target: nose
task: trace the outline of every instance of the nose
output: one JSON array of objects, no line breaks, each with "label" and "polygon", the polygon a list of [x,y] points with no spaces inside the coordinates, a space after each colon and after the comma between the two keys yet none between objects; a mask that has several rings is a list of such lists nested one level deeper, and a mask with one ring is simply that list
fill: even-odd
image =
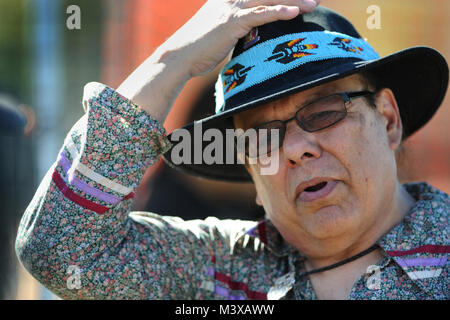
[{"label": "nose", "polygon": [[295,121],[292,121],[287,124],[283,145],[283,151],[285,160],[288,167],[293,168],[297,166],[303,165],[307,162],[318,158],[322,155],[322,150],[318,143],[317,138],[318,140],[317,134],[304,131],[298,125]]}]

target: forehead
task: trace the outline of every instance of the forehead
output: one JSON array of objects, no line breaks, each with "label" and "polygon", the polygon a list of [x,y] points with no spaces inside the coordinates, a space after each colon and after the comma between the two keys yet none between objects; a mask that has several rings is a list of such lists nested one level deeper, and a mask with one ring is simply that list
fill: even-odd
[{"label": "forehead", "polygon": [[234,116],[234,121],[235,127],[246,129],[270,120],[287,118],[293,115],[298,108],[314,100],[327,95],[339,92],[362,90],[364,81],[358,73],[344,78],[321,85],[301,92],[292,94],[274,101],[268,103],[256,108],[242,112]]}]

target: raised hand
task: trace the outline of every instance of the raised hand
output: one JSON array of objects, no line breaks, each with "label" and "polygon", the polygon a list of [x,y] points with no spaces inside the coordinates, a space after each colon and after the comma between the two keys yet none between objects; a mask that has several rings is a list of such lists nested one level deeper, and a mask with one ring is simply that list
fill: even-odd
[{"label": "raised hand", "polygon": [[160,121],[164,120],[174,100],[186,82],[190,78],[204,74],[210,71],[225,59],[239,39],[249,33],[254,27],[278,20],[290,20],[302,12],[310,12],[319,4],[321,0],[209,0],[204,5],[191,19],[166,41],[121,84],[117,91],[132,100]]},{"label": "raised hand", "polygon": [[240,38],[245,36],[254,27],[278,20],[288,20],[293,18],[301,12],[310,12],[319,4],[320,0],[209,0],[190,20],[171,37],[165,45],[170,50],[183,48],[184,56],[189,67],[189,76],[198,76],[211,70],[225,58]]}]

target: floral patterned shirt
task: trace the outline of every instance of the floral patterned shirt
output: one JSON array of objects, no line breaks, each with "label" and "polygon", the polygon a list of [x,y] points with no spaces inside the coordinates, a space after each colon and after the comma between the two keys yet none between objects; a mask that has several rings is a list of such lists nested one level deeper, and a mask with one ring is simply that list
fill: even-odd
[{"label": "floral patterned shirt", "polygon": [[[308,277],[297,282],[288,277],[301,271],[303,256],[282,238],[270,221],[219,220],[213,217],[189,221],[147,212],[130,212],[133,194],[147,167],[156,161],[170,146],[161,125],[140,108],[110,88],[98,83],[89,83],[85,88],[83,103],[86,112],[68,133],[57,159],[44,178],[22,218],[16,241],[16,252],[23,265],[35,278],[60,297],[69,299],[316,299],[314,291]],[[404,220],[378,241],[385,257],[375,266],[379,282],[372,271],[361,276],[351,290],[349,299],[450,299],[450,291],[447,257],[450,251],[448,229],[449,196],[425,183],[411,183],[404,186],[417,201]]]}]

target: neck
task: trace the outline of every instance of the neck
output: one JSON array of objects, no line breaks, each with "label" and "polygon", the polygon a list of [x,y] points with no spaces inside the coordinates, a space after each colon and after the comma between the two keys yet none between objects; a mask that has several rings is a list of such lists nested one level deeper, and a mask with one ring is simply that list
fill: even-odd
[{"label": "neck", "polygon": [[[397,183],[393,199],[387,206],[384,206],[380,209],[384,214],[377,215],[377,218],[372,222],[369,230],[365,230],[363,234],[349,246],[347,241],[342,241],[342,239],[331,239],[322,245],[321,256],[308,256],[305,266],[307,271],[324,267],[349,258],[356,255],[372,246],[380,238],[403,220],[404,217],[414,204],[414,200],[399,182]],[[376,259],[381,257],[381,250],[375,250],[367,255],[364,259],[360,258],[347,265],[351,266],[357,266],[362,263]],[[323,252],[329,253],[323,256]],[[343,245],[347,242],[347,246]],[[338,268],[345,268],[343,266]]]},{"label": "neck", "polygon": [[[365,273],[369,272],[368,267],[379,262],[383,256],[382,251],[378,249],[368,254],[363,256],[358,259],[345,264],[337,268],[313,274],[309,276],[311,282],[317,299],[328,299],[339,300],[348,299],[355,282]],[[308,269],[306,262],[304,266]]]}]

